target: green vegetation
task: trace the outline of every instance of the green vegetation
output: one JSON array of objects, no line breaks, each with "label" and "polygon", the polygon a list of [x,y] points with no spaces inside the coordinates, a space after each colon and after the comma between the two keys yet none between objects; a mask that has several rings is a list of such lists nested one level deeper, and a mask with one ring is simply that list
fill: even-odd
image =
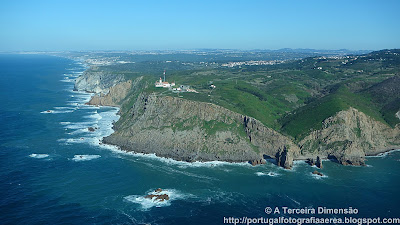
[{"label": "green vegetation", "polygon": [[307,105],[296,110],[291,114],[281,119],[282,131],[297,139],[301,139],[312,130],[317,130],[322,128],[322,122],[327,118],[333,116],[339,111],[346,110],[350,107],[355,108],[373,118],[384,123],[385,121],[377,108],[374,107],[371,100],[359,94],[353,93],[345,86],[338,86],[331,93],[321,98],[311,102]]},{"label": "green vegetation", "polygon": [[[400,120],[394,115],[400,108],[400,50],[383,50],[359,56],[335,57],[310,57],[275,65],[221,67],[225,55],[212,56],[204,55],[197,55],[192,59],[184,60],[184,54],[177,54],[175,60],[169,61],[153,61],[139,60],[135,63],[129,63],[120,65],[106,66],[102,69],[116,73],[122,73],[128,79],[134,79],[139,76],[144,76],[140,87],[131,93],[124,101],[121,111],[125,112],[131,108],[140,92],[151,93],[162,96],[171,96],[196,101],[206,102],[216,104],[238,113],[253,117],[257,119],[267,126],[300,140],[313,130],[321,129],[323,121],[341,111],[353,107],[376,120],[394,127]],[[198,120],[193,121],[181,121],[174,124],[173,129],[180,130],[189,129],[191,125],[195,124],[205,129],[208,135],[213,135],[219,130],[239,129],[244,134],[243,129],[239,128],[234,124],[226,124],[216,121],[211,121],[200,124]],[[175,93],[163,88],[154,88],[154,82],[162,75],[163,69],[167,69],[167,81],[174,81],[178,85],[189,85],[199,93]],[[236,58],[229,58],[227,54],[226,60],[239,61],[249,59],[250,54]],[[308,143],[308,149],[314,149],[316,143]],[[356,135],[362,135],[359,127],[354,130]],[[216,88],[210,88],[210,84],[214,84]],[[162,59],[168,56],[156,56]],[[212,61],[213,57],[218,60]],[[226,140],[228,143],[233,140]]]}]

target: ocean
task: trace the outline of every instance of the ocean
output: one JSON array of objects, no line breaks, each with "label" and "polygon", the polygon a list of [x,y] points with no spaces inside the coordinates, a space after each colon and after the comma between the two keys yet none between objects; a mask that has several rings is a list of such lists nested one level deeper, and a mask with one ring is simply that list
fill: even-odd
[{"label": "ocean", "polygon": [[[296,209],[316,209],[321,206],[330,209],[352,208],[358,211],[353,218],[391,218],[400,217],[400,152],[396,151],[368,158],[366,167],[344,166],[324,160],[323,177],[311,173],[317,169],[302,162],[296,162],[293,170],[285,170],[271,163],[254,167],[246,163],[226,163],[222,162],[194,163],[180,162],[149,155],[126,153],[115,147],[100,144],[101,138],[112,133],[112,122],[118,120],[116,107],[97,107],[84,105],[90,98],[91,94],[73,91],[74,79],[85,70],[84,65],[76,61],[59,57],[29,54],[9,55],[3,53],[0,57],[0,143],[0,224],[220,224],[229,223],[228,218],[249,218],[308,217],[312,215],[274,213],[266,214],[266,207],[273,209],[285,207]],[[158,188],[170,196],[170,200],[156,203],[143,197]],[[343,218],[345,215],[324,214],[314,217]],[[89,131],[87,127],[94,127],[94,132]]]}]

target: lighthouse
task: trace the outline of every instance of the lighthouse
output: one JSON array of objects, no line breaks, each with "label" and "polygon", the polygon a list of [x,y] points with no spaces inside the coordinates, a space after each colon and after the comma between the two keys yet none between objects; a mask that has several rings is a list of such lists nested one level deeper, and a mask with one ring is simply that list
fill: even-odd
[{"label": "lighthouse", "polygon": [[165,69],[163,74],[164,78],[164,82],[160,76],[160,80],[155,82],[155,87],[158,87],[169,88],[173,86],[175,86],[175,82],[171,83],[171,84],[168,82],[166,82],[166,72]]}]

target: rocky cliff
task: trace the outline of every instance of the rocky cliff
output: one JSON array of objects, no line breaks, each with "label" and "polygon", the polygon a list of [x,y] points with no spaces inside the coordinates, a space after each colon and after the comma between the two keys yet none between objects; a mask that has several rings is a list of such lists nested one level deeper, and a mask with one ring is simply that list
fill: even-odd
[{"label": "rocky cliff", "polygon": [[398,126],[394,129],[385,124],[375,120],[354,108],[349,108],[348,110],[338,112],[335,116],[327,118],[323,122],[323,128],[312,132],[299,143],[301,150],[302,156],[307,157],[313,157],[320,155],[326,158],[331,158],[336,160],[340,163],[346,165],[364,165],[365,156],[374,155],[386,151],[390,149],[399,148],[400,144],[400,130]]},{"label": "rocky cliff", "polygon": [[135,81],[130,80],[123,82],[109,88],[109,90],[107,94],[100,93],[93,96],[89,102],[87,104],[91,105],[110,106],[120,106],[123,100],[127,97],[131,90],[131,89],[136,87],[138,83],[142,80],[142,77],[140,77],[134,80]]},{"label": "rocky cliff", "polygon": [[293,158],[299,155],[300,150],[290,139],[267,127],[257,120],[231,111],[210,103],[196,102],[168,96],[159,96],[152,94],[140,94],[132,108],[124,115],[115,127],[115,131],[111,136],[104,138],[104,143],[119,145],[123,150],[147,153],[154,153],[160,156],[173,158],[178,160],[193,161],[206,161],[217,160],[238,162],[262,159],[267,156],[278,159],[280,165],[290,169],[293,162]]},{"label": "rocky cliff", "polygon": [[311,159],[320,161],[319,157],[333,159],[344,165],[364,165],[365,156],[372,155],[391,149],[400,148],[400,125],[398,124],[394,129],[383,123],[377,121],[353,108],[339,112],[335,115],[324,120],[321,129],[313,131],[301,141],[296,144],[289,138],[266,126],[256,119],[233,112],[225,108],[209,103],[191,101],[186,99],[143,93],[138,86],[143,77],[130,81],[124,81],[123,76],[106,73],[92,69],[77,79],[75,89],[98,93],[92,98],[88,104],[96,105],[123,106],[124,110],[121,114],[121,119],[114,125],[115,131],[111,136],[103,138],[105,143],[116,145],[125,150],[146,153],[154,153],[159,156],[188,161],[210,161],[215,160],[235,162],[250,161],[255,165],[265,162],[265,158],[274,158],[279,166],[286,168],[291,168],[295,159]]},{"label": "rocky cliff", "polygon": [[106,72],[102,70],[97,67],[92,67],[85,71],[82,75],[77,78],[75,83],[74,90],[80,91],[84,91],[94,93],[99,93],[106,94],[109,92],[109,88],[114,86],[126,80],[122,74],[114,74],[110,72]]}]

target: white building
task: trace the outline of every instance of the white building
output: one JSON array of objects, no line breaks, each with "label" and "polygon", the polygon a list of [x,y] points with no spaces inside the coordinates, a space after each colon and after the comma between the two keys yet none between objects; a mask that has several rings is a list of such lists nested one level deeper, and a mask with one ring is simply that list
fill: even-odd
[{"label": "white building", "polygon": [[173,86],[175,86],[175,82],[172,83],[166,82],[165,77],[165,70],[164,73],[164,80],[163,82],[161,76],[158,82],[157,80],[155,83],[155,87],[169,88]]}]

